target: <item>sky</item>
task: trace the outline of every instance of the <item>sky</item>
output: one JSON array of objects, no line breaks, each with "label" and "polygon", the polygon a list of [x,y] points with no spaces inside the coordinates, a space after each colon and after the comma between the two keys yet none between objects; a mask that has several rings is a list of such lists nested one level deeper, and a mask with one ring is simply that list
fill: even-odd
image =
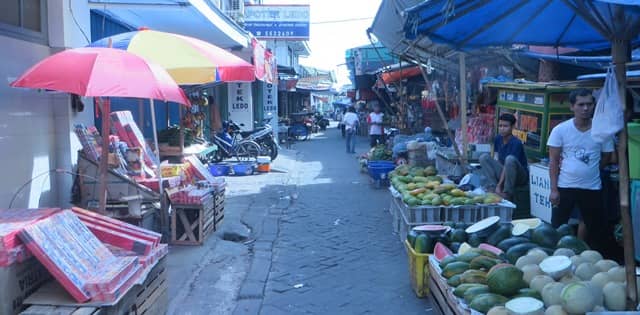
[{"label": "sky", "polygon": [[[348,73],[344,65],[337,69],[338,65],[345,63],[345,50],[351,48],[371,43],[366,34],[366,29],[370,27],[382,0],[264,0],[263,4],[309,4],[311,17],[310,36],[309,44],[311,51],[311,56],[300,60],[301,64],[327,70],[335,70],[339,84],[349,84]],[[349,20],[342,23],[337,21]],[[326,22],[336,21],[330,24]]]}]

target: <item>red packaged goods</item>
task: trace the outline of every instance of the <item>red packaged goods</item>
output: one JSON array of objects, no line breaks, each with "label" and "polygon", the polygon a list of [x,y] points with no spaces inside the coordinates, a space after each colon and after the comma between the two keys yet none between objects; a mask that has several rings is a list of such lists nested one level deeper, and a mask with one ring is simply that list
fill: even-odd
[{"label": "red packaged goods", "polygon": [[0,251],[0,267],[6,267],[11,265],[15,263],[20,263],[24,261],[33,256],[29,250],[23,245],[25,244],[21,244],[11,249]]},{"label": "red packaged goods", "polygon": [[110,292],[122,285],[122,282],[127,279],[127,276],[131,276],[130,271],[138,267],[138,258],[134,256],[120,257],[114,257],[110,260],[106,264],[102,265],[87,281],[85,285],[85,290],[89,292],[93,296],[97,295],[100,292]]},{"label": "red packaged goods", "polygon": [[116,283],[122,280],[123,275],[136,265],[137,258],[133,257],[127,258],[116,258],[89,230],[72,211],[65,210],[23,228],[19,235],[26,246],[34,255],[56,279],[71,295],[77,302],[84,302],[90,299],[91,295],[86,288],[90,282],[93,286],[114,288]]},{"label": "red packaged goods", "polygon": [[99,302],[112,302],[116,301],[119,297],[123,295],[134,285],[140,282],[144,269],[138,265],[137,265],[129,271],[127,275],[123,277],[119,283],[111,290],[105,291],[100,291],[96,293],[92,299],[92,301]]},{"label": "red packaged goods", "polygon": [[202,163],[196,156],[192,155],[192,156],[185,157],[185,160],[189,162],[189,166],[188,166],[191,170],[193,175],[199,180],[206,180],[211,183],[216,183],[216,179]]},{"label": "red packaged goods", "polygon": [[23,227],[43,219],[60,210],[59,208],[44,208],[40,209],[0,209],[0,252],[14,248],[22,243],[17,235]]},{"label": "red packaged goods", "polygon": [[98,239],[104,243],[113,245],[132,251],[138,255],[146,255],[150,253],[153,246],[152,242],[133,237],[124,233],[121,233],[98,225],[83,221],[83,222]]},{"label": "red packaged goods", "polygon": [[[162,235],[158,233],[115,219],[101,215],[95,212],[76,207],[72,207],[72,211],[83,221],[88,221],[95,224],[99,224],[109,228],[115,227],[119,228],[119,231],[131,231],[127,234],[151,241],[156,245],[159,244],[162,237]],[[91,217],[91,220],[87,219]]]}]

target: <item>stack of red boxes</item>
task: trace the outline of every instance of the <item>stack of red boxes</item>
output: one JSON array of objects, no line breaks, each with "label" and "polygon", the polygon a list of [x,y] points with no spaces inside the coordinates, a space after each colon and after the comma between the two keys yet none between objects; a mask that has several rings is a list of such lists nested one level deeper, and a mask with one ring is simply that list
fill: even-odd
[{"label": "stack of red boxes", "polygon": [[43,219],[60,210],[57,208],[44,208],[42,209],[12,209],[0,210],[0,267],[5,267],[15,263],[24,261],[32,255],[26,248],[18,236],[19,231],[24,227]]}]

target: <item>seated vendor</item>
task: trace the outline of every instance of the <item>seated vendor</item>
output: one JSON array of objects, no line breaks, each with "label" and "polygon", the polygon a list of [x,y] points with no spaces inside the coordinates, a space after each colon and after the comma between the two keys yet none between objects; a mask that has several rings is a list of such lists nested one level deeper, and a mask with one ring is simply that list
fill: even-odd
[{"label": "seated vendor", "polygon": [[522,142],[512,134],[516,119],[512,114],[505,113],[500,115],[498,127],[499,134],[495,137],[493,149],[494,159],[488,154],[483,154],[480,158],[481,172],[486,178],[486,187],[489,191],[493,190],[502,197],[509,200],[513,197],[516,187],[526,185],[528,185],[528,165]]}]

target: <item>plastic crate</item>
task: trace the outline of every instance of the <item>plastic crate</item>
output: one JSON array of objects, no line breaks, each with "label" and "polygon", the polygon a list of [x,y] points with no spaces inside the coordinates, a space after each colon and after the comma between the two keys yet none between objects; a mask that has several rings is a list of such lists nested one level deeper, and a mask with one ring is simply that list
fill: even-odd
[{"label": "plastic crate", "polygon": [[631,180],[631,194],[630,198],[631,208],[631,218],[633,229],[633,235],[634,239],[635,255],[636,262],[640,262],[640,180]]},{"label": "plastic crate", "polygon": [[367,164],[367,169],[369,174],[373,180],[386,180],[388,173],[395,169],[395,164],[391,161],[369,161]]},{"label": "plastic crate", "polygon": [[429,289],[428,285],[429,273],[428,262],[430,254],[421,254],[416,252],[411,246],[408,241],[405,240],[404,242],[408,255],[409,274],[411,286],[418,298],[425,298],[429,293]]},{"label": "plastic crate", "polygon": [[640,179],[640,123],[627,123],[628,133],[628,151],[629,171],[629,175],[630,179]]},{"label": "plastic crate", "polygon": [[208,168],[210,173],[214,176],[225,176],[229,175],[231,167],[229,164],[223,163],[220,163],[216,164],[209,164]]}]

